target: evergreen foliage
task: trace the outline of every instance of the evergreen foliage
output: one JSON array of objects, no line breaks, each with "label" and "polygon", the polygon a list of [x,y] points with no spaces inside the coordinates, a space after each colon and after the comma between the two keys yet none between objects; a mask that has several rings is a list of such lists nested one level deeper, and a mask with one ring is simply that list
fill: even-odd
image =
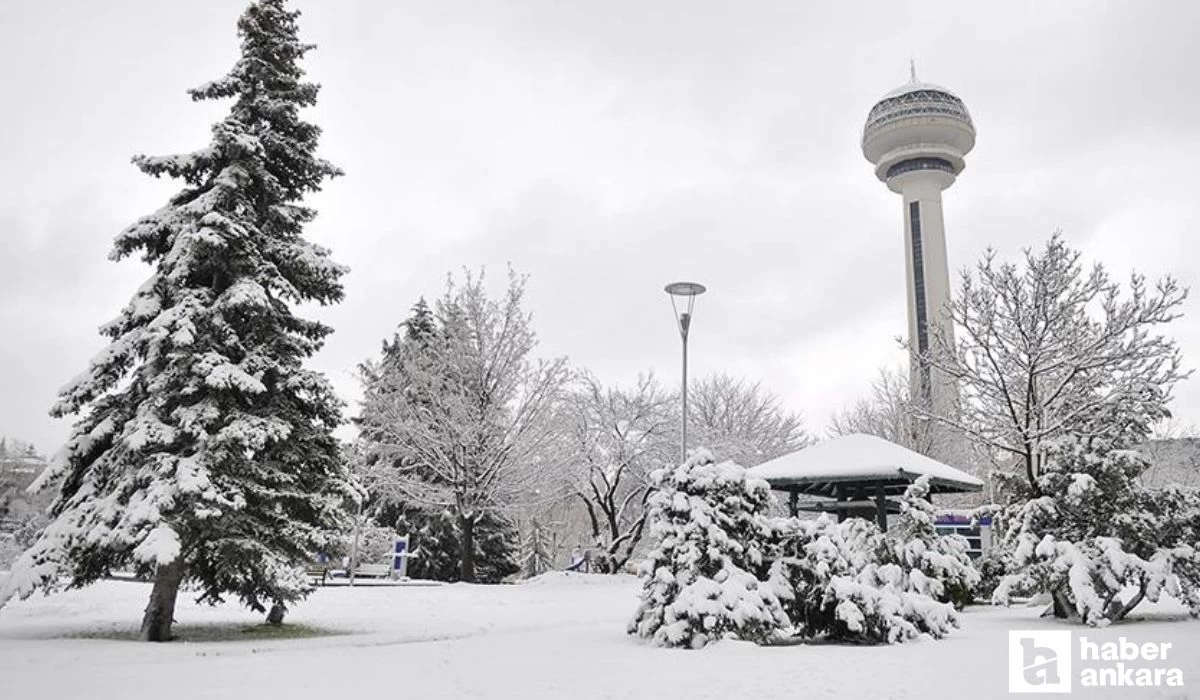
[{"label": "evergreen foliage", "polygon": [[193,100],[233,99],[230,114],[212,127],[212,143],[197,152],[163,157],[136,156],[134,163],[146,174],[180,179],[185,186],[162,208],[117,235],[111,257],[117,260],[136,254],[155,270],[118,317],[101,329],[110,342],[85,371],[62,390],[53,416],[80,415],[69,439],[41,480],[60,486],[51,521],[0,588],[0,600],[58,586],[61,574],[80,587],[123,567],[157,580],[142,632],[154,640],[168,639],[175,592],[184,581],[210,603],[234,594],[255,611],[303,597],[308,585],[295,566],[326,547],[343,520],[341,504],[348,491],[347,474],[331,431],[340,423],[340,403],[322,375],[303,367],[332,329],[293,314],[295,304],[339,302],[345,269],[331,261],[328,251],[302,238],[303,227],[317,215],[300,201],[341,171],[315,155],[320,129],[300,118],[299,111],[316,103],[318,85],[304,81],[299,61],[313,47],[298,41],[297,12],[286,8],[284,0],[256,0],[238,21],[242,55],[228,75],[191,91]]},{"label": "evergreen foliage", "polygon": [[951,602],[959,609],[972,602],[974,592],[980,582],[980,573],[969,556],[967,539],[957,534],[943,535],[938,533],[935,525],[937,512],[929,499],[930,485],[928,476],[922,476],[906,489],[900,500],[901,515],[884,540],[888,550],[880,556],[897,564],[909,572],[907,590],[927,595],[942,602]]},{"label": "evergreen foliage", "polygon": [[536,517],[531,519],[529,530],[522,540],[520,553],[521,559],[520,563],[524,577],[531,578],[547,572],[554,568],[554,549],[551,534]]},{"label": "evergreen foliage", "polygon": [[[408,575],[412,578],[451,582],[461,581],[461,535],[457,518],[447,510],[432,512],[416,509],[397,509],[388,509],[397,514],[393,521],[395,532],[409,535],[410,557],[408,564]],[[491,584],[497,583],[521,571],[518,559],[518,534],[514,523],[501,516],[489,513],[477,521],[474,532],[475,582]]]},{"label": "evergreen foliage", "polygon": [[628,631],[662,646],[697,648],[726,637],[765,643],[791,627],[779,598],[767,579],[774,525],[767,514],[770,501],[769,486],[731,462],[716,464],[710,453],[703,449],[694,451],[687,461],[676,468],[656,471],[651,477],[655,490],[649,501],[653,548],[642,566],[643,589],[639,608]]},{"label": "evergreen foliage", "polygon": [[865,643],[893,643],[907,641],[924,634],[939,638],[950,632],[958,623],[953,606],[930,597],[944,592],[946,584],[928,576],[918,567],[924,563],[916,553],[881,532],[872,521],[854,518],[839,523],[825,515],[815,520],[789,519],[782,534],[783,552],[774,565],[770,577],[787,601],[786,609],[798,636]]},{"label": "evergreen foliage", "polygon": [[506,522],[503,515],[532,498],[554,477],[560,455],[552,449],[558,437],[554,420],[568,372],[565,359],[535,360],[530,356],[537,343],[529,314],[522,309],[526,279],[510,272],[508,290],[502,299],[489,299],[481,277],[468,273],[461,287],[450,281],[432,316],[420,310],[406,329],[411,336],[385,345],[382,361],[363,365],[364,395],[360,426],[370,447],[373,488],[386,502],[436,513],[446,510],[458,520],[453,531],[460,542],[460,579],[475,582],[476,530],[482,522],[486,538],[490,522]]},{"label": "evergreen foliage", "polygon": [[928,483],[916,483],[904,498],[909,504],[899,536],[886,535],[871,521],[853,518],[839,524],[827,515],[815,520],[770,518],[771,498],[767,484],[732,462],[715,464],[708,452],[699,449],[680,467],[655,473],[650,506],[652,550],[642,568],[641,604],[628,631],[659,645],[696,648],[725,637],[767,643],[789,637],[820,638],[867,643],[898,643],[926,634],[941,638],[958,624],[953,606],[935,598],[950,598],[958,587],[968,588],[979,580],[960,540],[939,541],[930,512],[922,503]]},{"label": "evergreen foliage", "polygon": [[1005,537],[1002,543],[1012,573],[1003,579],[993,595],[996,602],[1007,603],[1013,595],[1051,591],[1060,612],[1096,627],[1124,618],[1144,599],[1155,601],[1166,592],[1188,605],[1193,615],[1200,615],[1200,490],[1175,486],[1152,490],[1141,485],[1139,478],[1148,465],[1144,457],[1133,450],[1117,448],[1111,439],[1066,437],[1049,444],[1035,488],[1039,495],[1010,506],[1004,513]]}]

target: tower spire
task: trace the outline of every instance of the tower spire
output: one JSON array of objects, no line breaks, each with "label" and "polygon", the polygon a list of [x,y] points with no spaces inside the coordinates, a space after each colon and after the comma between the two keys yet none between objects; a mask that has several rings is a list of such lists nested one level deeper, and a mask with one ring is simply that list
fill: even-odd
[{"label": "tower spire", "polygon": [[915,59],[910,57],[910,82],[914,83],[918,82],[917,76],[915,68]]}]

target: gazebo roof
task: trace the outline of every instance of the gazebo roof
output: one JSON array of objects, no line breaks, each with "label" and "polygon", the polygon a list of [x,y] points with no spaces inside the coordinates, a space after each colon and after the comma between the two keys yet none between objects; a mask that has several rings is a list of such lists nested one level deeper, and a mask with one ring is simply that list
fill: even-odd
[{"label": "gazebo roof", "polygon": [[837,485],[864,486],[882,485],[888,494],[898,494],[919,477],[926,475],[930,477],[931,492],[948,493],[982,491],[984,483],[976,477],[881,438],[863,434],[850,434],[831,439],[771,460],[751,469],[750,474],[766,480],[774,489],[831,497],[837,496]]}]

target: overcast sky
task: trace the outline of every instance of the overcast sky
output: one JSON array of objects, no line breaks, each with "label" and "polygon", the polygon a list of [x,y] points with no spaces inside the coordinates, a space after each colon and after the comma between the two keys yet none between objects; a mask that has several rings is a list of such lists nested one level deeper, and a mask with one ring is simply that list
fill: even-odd
[{"label": "overcast sky", "polygon": [[[949,87],[965,99],[979,132],[965,172],[944,197],[948,250],[953,271],[976,260],[989,244],[1009,259],[1061,228],[1070,242],[1119,273],[1173,274],[1192,287],[1200,280],[1200,82],[1199,4],[1192,2],[1006,2],[967,14],[961,1],[884,3],[728,2],[665,0],[650,2],[300,0],[302,37],[320,46],[305,62],[311,78],[324,85],[319,106],[306,115],[325,130],[321,152],[348,173],[310,201],[321,213],[308,232],[350,267],[344,304],[318,313],[337,330],[315,361],[352,404],[358,393],[352,367],[375,351],[419,296],[437,296],[449,271],[486,266],[498,287],[506,262],[531,276],[528,299],[546,356],[562,355],[616,383],[653,369],[669,385],[677,381],[679,343],[663,284],[685,278],[710,287],[698,303],[690,344],[693,373],[726,370],[762,381],[822,432],[830,414],[866,391],[878,367],[904,361],[895,339],[906,331],[901,200],[875,179],[858,146],[862,121],[879,96],[906,80],[911,56],[922,79]],[[95,329],[116,315],[149,271],[137,261],[108,262],[111,239],[125,226],[162,205],[178,184],[147,178],[128,163],[131,155],[185,152],[202,147],[227,105],[191,103],[184,90],[225,74],[237,55],[235,24],[244,0],[136,0],[32,2],[0,1],[0,433],[55,451],[70,426],[46,416],[58,388],[82,370],[103,344]],[[1173,329],[1192,367],[1200,358],[1200,297]],[[1184,422],[1200,421],[1200,378],[1179,387],[1175,410]]]}]

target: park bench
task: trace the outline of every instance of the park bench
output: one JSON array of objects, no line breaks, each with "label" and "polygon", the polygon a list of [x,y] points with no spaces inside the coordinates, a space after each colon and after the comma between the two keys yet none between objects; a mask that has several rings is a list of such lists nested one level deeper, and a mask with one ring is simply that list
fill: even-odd
[{"label": "park bench", "polygon": [[362,578],[389,578],[392,574],[391,564],[361,564],[354,572],[355,577]]},{"label": "park bench", "polygon": [[311,566],[306,568],[306,574],[312,584],[317,585],[323,585],[326,583],[329,573],[328,568],[324,566]]}]

